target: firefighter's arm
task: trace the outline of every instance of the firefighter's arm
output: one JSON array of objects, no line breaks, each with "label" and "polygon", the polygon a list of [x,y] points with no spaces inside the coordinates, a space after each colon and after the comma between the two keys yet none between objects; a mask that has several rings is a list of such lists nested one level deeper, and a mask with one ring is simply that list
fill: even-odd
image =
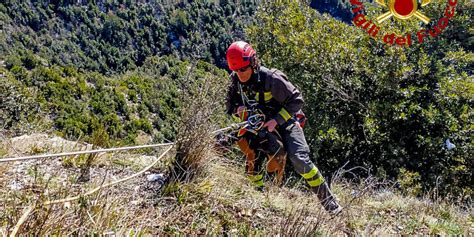
[{"label": "firefighter's arm", "polygon": [[279,125],[283,124],[294,116],[304,105],[304,101],[300,92],[300,91],[284,78],[284,74],[275,73],[272,78],[271,91],[273,98],[281,104],[282,108],[274,118]]}]

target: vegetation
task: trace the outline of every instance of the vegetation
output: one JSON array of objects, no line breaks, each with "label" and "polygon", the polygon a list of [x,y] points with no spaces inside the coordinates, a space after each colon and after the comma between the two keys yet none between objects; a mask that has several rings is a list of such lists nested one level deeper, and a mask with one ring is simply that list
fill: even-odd
[{"label": "vegetation", "polygon": [[[0,165],[0,234],[10,234],[26,207],[33,205],[34,209],[20,229],[20,234],[47,235],[142,235],[146,234],[163,235],[196,234],[211,235],[391,235],[467,235],[472,227],[472,175],[474,160],[474,113],[472,3],[459,0],[455,16],[441,35],[424,43],[405,47],[391,47],[372,39],[363,31],[348,24],[349,2],[326,0],[334,6],[328,11],[340,20],[310,9],[308,1],[159,1],[26,1],[0,2],[0,157],[82,149],[81,141],[93,144],[90,148],[174,141],[178,142],[172,154],[148,172],[165,173],[166,183],[152,182],[140,176],[131,181],[61,205],[44,205],[45,201],[83,193],[109,181],[120,179],[149,165],[155,157],[133,154],[85,155],[54,160],[28,161],[19,165]],[[265,66],[281,69],[302,92],[306,103],[305,112],[309,120],[304,130],[314,158],[324,175],[333,174],[332,187],[345,209],[341,216],[329,217],[296,176],[287,173],[284,187],[270,186],[262,192],[254,190],[244,176],[244,161],[232,152],[226,158],[214,153],[211,131],[229,125],[222,107],[227,80],[225,49],[235,39],[247,40],[256,48]],[[418,22],[392,20],[383,23],[383,27],[402,35],[419,29]],[[422,10],[435,20],[443,14],[442,2],[433,2]],[[367,1],[364,5],[368,15],[375,16],[384,12]],[[46,135],[6,139],[19,135],[39,132],[55,135],[54,142]],[[56,148],[58,141],[75,145]]]},{"label": "vegetation", "polygon": [[[321,19],[315,11],[300,3],[271,3],[262,5],[256,17],[258,24],[247,32],[255,43],[266,65],[283,70],[302,91],[306,101],[305,112],[310,120],[306,133],[315,157],[324,170],[334,171],[346,163],[351,167],[361,166],[369,169],[380,178],[405,179],[412,174],[416,176],[411,185],[421,185],[424,191],[438,189],[445,193],[452,192],[460,194],[461,199],[470,198],[474,151],[472,136],[474,116],[473,104],[474,94],[472,71],[474,64],[474,54],[462,48],[458,42],[446,40],[452,36],[441,36],[438,43],[401,48],[388,46],[370,39],[365,32],[327,17]],[[465,19],[469,12],[460,10],[453,22],[459,23],[459,27],[467,30],[469,24],[458,19]],[[447,139],[456,145],[455,149],[447,148]],[[407,31],[415,27],[409,22],[404,25]],[[459,2],[459,9],[467,8],[467,3]]]},{"label": "vegetation", "polygon": [[[182,103],[178,97],[179,91],[187,82],[183,76],[190,73],[189,81],[197,80],[204,77],[209,80],[220,81],[225,80],[225,72],[221,71],[206,63],[200,62],[190,71],[190,63],[177,61],[173,56],[159,58],[154,56],[146,60],[143,67],[118,76],[107,77],[97,73],[81,73],[71,67],[52,66],[48,67],[38,65],[28,70],[24,61],[19,64],[9,64],[9,70],[5,75],[8,88],[3,89],[9,93],[2,94],[2,99],[13,104],[6,103],[2,104],[5,108],[3,116],[10,119],[3,127],[12,131],[23,120],[43,114],[47,115],[51,118],[53,127],[59,135],[76,139],[81,138],[89,142],[94,132],[101,129],[105,130],[111,140],[122,144],[133,143],[141,132],[153,137],[158,141],[175,139],[177,121]],[[33,96],[24,95],[30,89],[37,93]],[[20,89],[10,90],[16,85]],[[17,97],[23,98],[18,102]],[[21,107],[14,106],[21,103]],[[32,105],[37,111],[31,109]]]},{"label": "vegetation", "polygon": [[124,72],[143,65],[147,57],[157,55],[174,55],[181,60],[199,57],[224,69],[226,65],[224,58],[225,51],[234,38],[243,38],[243,27],[251,21],[257,5],[250,0],[237,4],[232,1],[220,1],[219,5],[211,1],[177,1],[172,4],[168,1],[100,1],[8,1],[0,4],[0,19],[4,35],[0,39],[0,55],[24,56],[32,53],[41,57],[47,65],[73,66],[78,69],[110,74]]},{"label": "vegetation", "polygon": [[[415,198],[403,195],[388,183],[378,183],[371,179],[364,179],[359,183],[347,182],[337,179],[333,181],[333,189],[345,207],[343,214],[333,218],[325,213],[315,196],[295,186],[279,187],[270,186],[265,192],[256,191],[243,174],[242,159],[233,162],[214,156],[207,157],[205,172],[188,183],[177,183],[167,188],[163,195],[156,195],[161,185],[157,182],[148,182],[145,176],[138,177],[125,183],[105,189],[93,195],[83,197],[78,201],[62,203],[54,205],[42,205],[42,202],[76,195],[95,188],[102,184],[122,178],[133,173],[128,166],[115,164],[115,160],[129,163],[141,169],[151,163],[151,158],[145,159],[136,154],[121,153],[99,159],[93,163],[91,169],[92,179],[85,183],[77,182],[79,173],[77,168],[70,167],[53,160],[40,161],[16,168],[17,172],[0,172],[0,198],[5,201],[0,206],[0,233],[9,235],[28,205],[37,204],[35,212],[31,213],[20,229],[19,234],[52,235],[162,235],[199,234],[212,236],[229,234],[236,235],[290,235],[294,236],[325,235],[468,235],[472,224],[472,213],[449,204],[441,199]],[[166,160],[157,164],[151,172],[157,172],[166,169]],[[29,148],[19,149],[17,143],[17,151],[24,153]]]},{"label": "vegetation", "polygon": [[310,2],[310,7],[311,7],[317,10],[318,12],[323,13],[327,13],[339,20],[349,23],[351,22],[353,17],[351,9],[351,5],[350,1],[334,0],[323,0],[321,1],[315,0],[311,1]]}]

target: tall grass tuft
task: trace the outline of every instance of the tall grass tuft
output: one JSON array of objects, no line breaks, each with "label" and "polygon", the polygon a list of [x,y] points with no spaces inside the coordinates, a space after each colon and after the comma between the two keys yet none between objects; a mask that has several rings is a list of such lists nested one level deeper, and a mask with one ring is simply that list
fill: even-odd
[{"label": "tall grass tuft", "polygon": [[170,183],[181,182],[188,182],[198,175],[203,173],[212,156],[212,150],[215,138],[211,131],[218,129],[216,125],[219,123],[219,114],[222,116],[224,100],[224,92],[223,83],[219,83],[219,81],[212,77],[206,77],[202,80],[196,79],[186,85],[183,97],[184,104],[179,123],[176,144],[176,157],[172,165],[170,172]]}]

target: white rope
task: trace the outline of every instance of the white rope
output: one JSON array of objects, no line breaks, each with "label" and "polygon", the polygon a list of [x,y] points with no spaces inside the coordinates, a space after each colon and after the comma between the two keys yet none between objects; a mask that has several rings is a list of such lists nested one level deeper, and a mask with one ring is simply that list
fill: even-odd
[{"label": "white rope", "polygon": [[[140,171],[134,174],[112,182],[105,184],[99,186],[83,194],[78,195],[73,197],[70,197],[62,199],[43,202],[41,206],[57,204],[72,201],[77,200],[82,197],[90,195],[98,191],[103,188],[112,186],[126,181],[136,177],[144,173],[151,168],[172,149],[172,145],[166,150],[156,159],[149,165]],[[35,206],[31,204],[25,211],[15,226],[10,236],[15,236],[19,230],[21,226],[26,220],[27,218],[35,208]]]},{"label": "white rope", "polygon": [[[89,154],[103,152],[109,152],[129,150],[146,148],[150,148],[162,146],[171,146],[163,152],[160,156],[149,165],[140,171],[134,174],[112,182],[105,184],[99,186],[83,194],[76,196],[57,200],[53,200],[42,203],[44,205],[52,205],[72,201],[77,200],[81,197],[90,195],[102,189],[103,188],[113,186],[131,179],[136,177],[142,174],[154,166],[164,155],[168,153],[175,144],[175,142],[166,143],[145,145],[114,148],[100,149],[84,151],[69,152],[54,154],[47,154],[31,156],[6,158],[0,158],[0,163],[35,159],[50,158],[57,157],[74,155]],[[19,230],[22,225],[26,220],[31,213],[35,210],[35,205],[32,205],[26,208],[21,217],[15,226],[10,236],[16,236]],[[246,124],[248,122],[241,122],[243,123],[232,124],[231,126],[217,130],[212,132],[214,134],[225,131],[237,128]]]},{"label": "white rope", "polygon": [[[35,159],[51,158],[58,157],[75,155],[88,154],[107,152],[121,151],[138,149],[147,148],[151,148],[163,146],[174,145],[174,141],[169,143],[154,144],[134,146],[124,147],[113,148],[101,149],[82,151],[69,152],[53,154],[46,154],[29,156],[19,157],[14,157],[0,158],[0,163],[12,162],[19,161]],[[242,122],[240,123],[236,123],[224,128],[213,131],[212,134],[214,134],[225,131],[235,129],[242,126],[248,122]]]},{"label": "white rope", "polygon": [[242,126],[247,124],[248,122],[246,121],[244,122],[233,124],[228,127],[227,127],[213,131],[212,133],[214,134],[225,131],[233,129],[235,129]]},{"label": "white rope", "polygon": [[110,152],[119,151],[130,150],[146,148],[151,148],[155,147],[166,146],[176,144],[174,143],[162,143],[160,144],[156,144],[142,145],[136,146],[122,147],[114,148],[100,149],[83,151],[69,152],[54,154],[48,154],[29,156],[20,157],[16,157],[0,158],[0,163],[19,161],[35,159],[49,158],[75,155],[88,154],[104,152]]}]

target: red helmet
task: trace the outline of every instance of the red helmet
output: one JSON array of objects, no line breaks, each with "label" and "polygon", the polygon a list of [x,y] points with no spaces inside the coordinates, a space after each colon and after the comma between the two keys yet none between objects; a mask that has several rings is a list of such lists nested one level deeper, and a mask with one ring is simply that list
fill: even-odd
[{"label": "red helmet", "polygon": [[236,41],[230,45],[227,51],[226,56],[229,69],[234,71],[249,65],[251,64],[251,60],[254,60],[254,55],[255,57],[256,52],[249,44],[243,41]]}]

